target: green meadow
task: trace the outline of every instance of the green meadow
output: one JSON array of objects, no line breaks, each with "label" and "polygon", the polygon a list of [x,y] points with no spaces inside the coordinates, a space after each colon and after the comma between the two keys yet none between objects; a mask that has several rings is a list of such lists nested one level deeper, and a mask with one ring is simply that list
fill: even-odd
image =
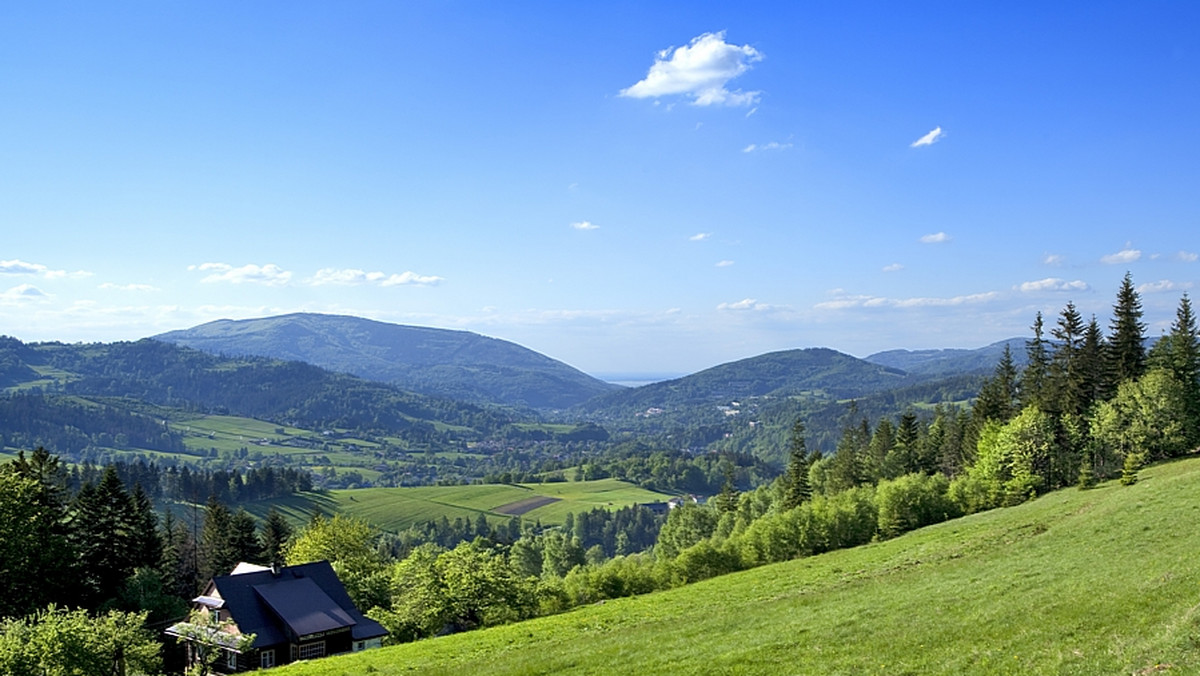
[{"label": "green meadow", "polygon": [[[670,497],[615,479],[537,484],[496,484],[352,489],[303,494],[246,505],[247,510],[259,517],[265,516],[271,506],[296,523],[304,523],[316,512],[327,514],[339,513],[364,519],[381,530],[397,532],[419,523],[440,520],[443,516],[452,521],[458,518],[474,520],[481,514],[494,523],[505,521],[515,515],[528,520],[538,520],[547,525],[561,524],[569,512],[577,513],[597,508],[615,509],[633,504],[661,501]],[[525,511],[521,508],[539,504],[543,505]]]},{"label": "green meadow", "polygon": [[892,540],[755,569],[664,592],[596,604],[557,616],[274,669],[278,676],[340,676],[344,674],[846,674],[1080,674],[1200,674],[1200,459],[1193,458],[1145,469],[1138,484],[1126,488],[1112,481],[1090,491],[1062,490],[1016,507],[991,511],[921,529]]}]

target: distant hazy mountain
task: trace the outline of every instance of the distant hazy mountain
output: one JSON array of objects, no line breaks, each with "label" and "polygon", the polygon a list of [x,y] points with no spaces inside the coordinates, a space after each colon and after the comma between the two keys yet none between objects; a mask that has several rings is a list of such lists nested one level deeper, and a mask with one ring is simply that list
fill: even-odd
[{"label": "distant hazy mountain", "polygon": [[589,402],[586,408],[595,411],[643,410],[652,407],[676,408],[727,402],[734,399],[756,396],[778,396],[808,394],[819,398],[838,399],[856,397],[908,384],[909,380],[902,370],[871,363],[827,348],[813,348],[774,352],[716,366],[688,376],[609,394]]},{"label": "distant hazy mountain", "polygon": [[902,370],[912,375],[935,376],[984,373],[990,374],[1002,358],[1005,345],[1010,347],[1014,363],[1020,368],[1028,361],[1025,351],[1025,338],[1011,338],[977,349],[892,350],[881,352],[867,356],[864,360],[874,364]]},{"label": "distant hazy mountain", "polygon": [[219,320],[188,329],[156,335],[157,340],[184,345],[215,354],[263,356],[307,362],[331,370],[353,374],[366,379],[390,383],[407,390],[475,402],[489,402],[545,409],[567,408],[620,387],[599,380],[558,361],[513,343],[468,332],[392,324],[348,316],[301,313],[249,320]]}]

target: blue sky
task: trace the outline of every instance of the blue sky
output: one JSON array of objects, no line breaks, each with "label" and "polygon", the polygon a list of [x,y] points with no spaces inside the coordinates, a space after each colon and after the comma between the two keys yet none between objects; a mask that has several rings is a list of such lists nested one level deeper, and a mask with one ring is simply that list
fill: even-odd
[{"label": "blue sky", "polygon": [[1107,325],[1117,287],[1128,270],[1141,290],[1152,335],[1168,326],[1181,295],[1200,279],[1200,3],[1086,3],[520,3],[416,2],[394,3],[45,3],[0,4],[0,332],[26,340],[103,341],[138,338],[211,320],[304,311],[352,314],[392,322],[470,330],[514,341],[593,373],[682,373],[773,350],[823,345],[861,356],[891,348],[976,347],[1027,332],[1036,311],[1055,316],[1069,300]]}]

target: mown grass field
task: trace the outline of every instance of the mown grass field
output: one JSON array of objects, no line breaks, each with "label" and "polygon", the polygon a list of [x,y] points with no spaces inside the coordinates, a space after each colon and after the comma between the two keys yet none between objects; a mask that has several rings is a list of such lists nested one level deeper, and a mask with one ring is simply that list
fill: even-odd
[{"label": "mown grass field", "polygon": [[474,520],[482,513],[493,523],[507,521],[511,514],[500,511],[509,505],[533,498],[557,498],[554,502],[520,514],[523,519],[538,520],[547,525],[561,524],[569,512],[579,513],[598,507],[613,509],[639,502],[644,503],[664,500],[668,497],[616,479],[590,481],[516,485],[500,484],[354,489],[305,494],[248,505],[247,510],[262,518],[272,506],[298,524],[306,523],[315,510],[328,515],[337,512],[362,518],[383,530],[397,532],[416,524],[447,517],[451,522],[458,518]]},{"label": "mown grass field", "polygon": [[1017,507],[992,511],[922,529],[889,541],[756,569],[661,593],[603,603],[553,617],[278,668],[268,673],[280,676],[339,676],[345,674],[875,674],[1200,674],[1200,459],[1188,459],[1144,470],[1140,483],[1127,488],[1111,482],[1089,491],[1063,490]]}]

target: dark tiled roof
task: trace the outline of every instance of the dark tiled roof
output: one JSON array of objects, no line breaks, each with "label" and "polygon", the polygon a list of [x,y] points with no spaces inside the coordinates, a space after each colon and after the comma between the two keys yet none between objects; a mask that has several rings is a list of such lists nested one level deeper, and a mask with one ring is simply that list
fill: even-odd
[{"label": "dark tiled roof", "polygon": [[[217,577],[212,582],[242,634],[257,634],[252,647],[258,648],[288,642],[298,636],[350,627],[354,641],[384,636],[387,632],[376,622],[362,615],[354,605],[341,582],[327,560],[282,568],[277,574],[269,570]],[[289,628],[296,636],[289,636]]]}]

